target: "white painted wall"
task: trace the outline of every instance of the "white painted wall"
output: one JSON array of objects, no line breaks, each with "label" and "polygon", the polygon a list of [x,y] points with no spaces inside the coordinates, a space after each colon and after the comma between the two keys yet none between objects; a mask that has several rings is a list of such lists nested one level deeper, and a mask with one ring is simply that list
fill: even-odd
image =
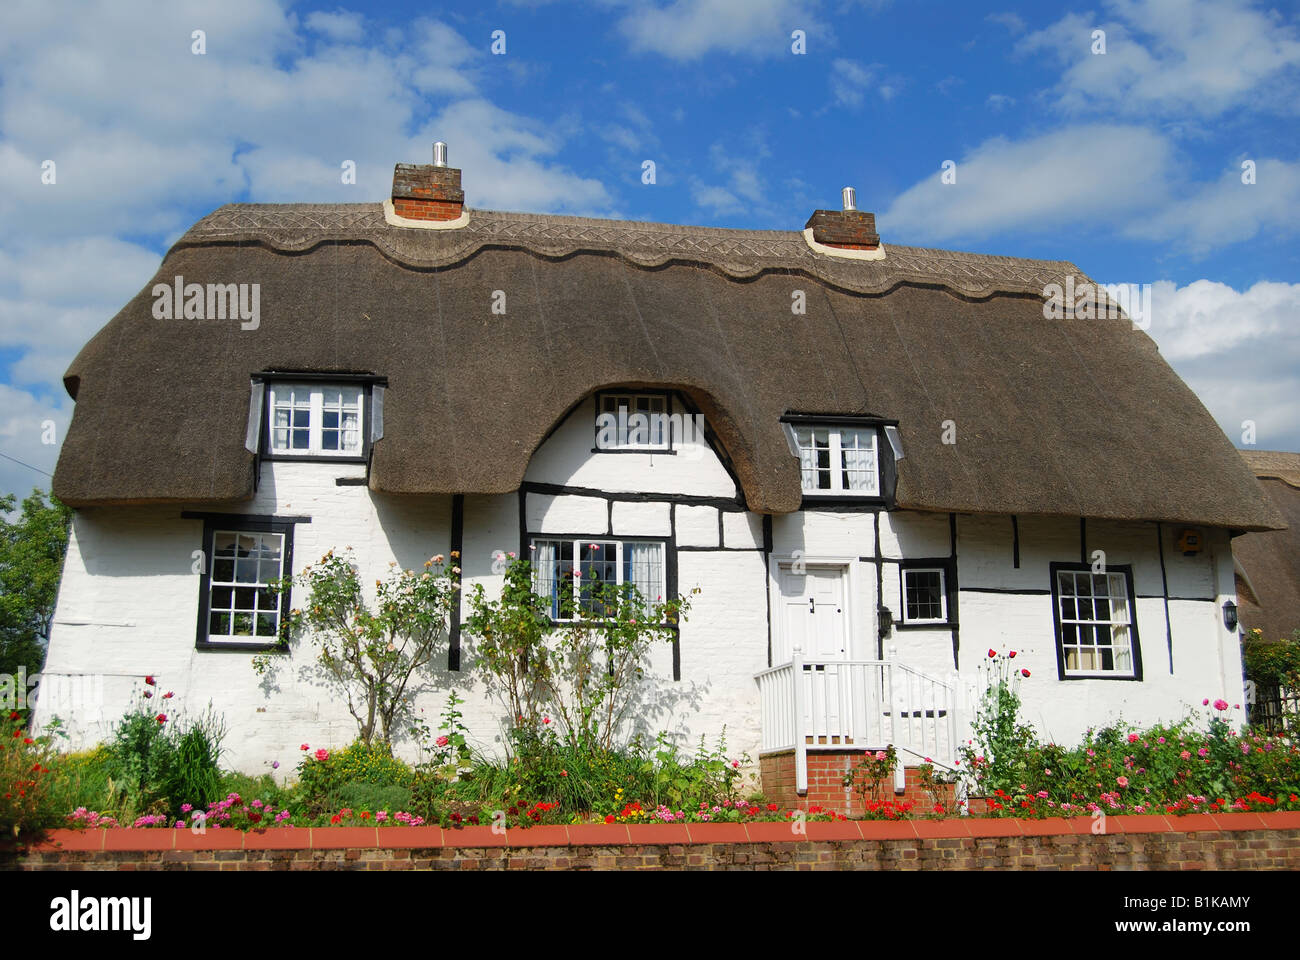
[{"label": "white painted wall", "polygon": [[[768,611],[779,603],[779,584],[768,580],[781,560],[842,564],[846,572],[851,657],[869,660],[877,655],[876,515],[813,510],[772,518],[772,556],[764,557],[762,517],[718,507],[736,494],[734,483],[711,450],[684,451],[676,456],[592,453],[594,408],[588,401],[566,420],[533,456],[525,481],[575,490],[527,493],[524,514],[529,532],[671,537],[695,550],[678,552],[678,588],[701,588],[680,637],[681,680],[673,681],[671,648],[656,649],[637,727],[648,736],[663,728],[694,742],[726,732],[732,755],[756,758],[760,736],[755,673],[769,665]],[[350,741],[356,728],[337,696],[312,675],[312,649],[298,649],[271,683],[258,681],[247,653],[194,649],[200,576],[192,572],[192,552],[202,547],[202,521],[181,519],[181,507],[87,508],[76,513],[52,634],[47,674],[103,676],[91,701],[58,707],[78,746],[104,737],[149,673],[176,695],[166,712],[201,711],[210,701],[229,726],[226,763],[257,774],[277,759],[285,776],[297,762],[300,744],[339,747]],[[1078,520],[1020,517],[1020,567],[1012,566],[1011,518],[960,516],[957,547],[961,680],[968,685],[988,647],[1018,650],[1017,664],[1032,671],[1022,688],[1027,716],[1058,741],[1074,740],[1090,725],[1175,719],[1206,697],[1242,702],[1240,658],[1234,637],[1222,626],[1221,604],[1233,594],[1232,558],[1227,533],[1203,529],[1205,551],[1186,558],[1176,549],[1177,529],[1164,529],[1175,672],[1170,672],[1155,524],[1088,523],[1088,549],[1105,549],[1107,563],[1133,565],[1144,680],[1057,680],[1051,594],[986,591],[1047,591],[1049,562],[1079,559]],[[379,497],[363,486],[336,486],[335,477],[363,475],[358,465],[265,463],[261,489],[251,502],[231,506],[193,505],[195,510],[310,516],[295,532],[296,571],[331,549],[352,548],[369,584],[393,563],[417,570],[431,555],[450,551],[451,497]],[[519,496],[466,496],[462,565],[467,596],[478,584],[492,597],[500,590],[498,554],[521,550]],[[898,559],[950,555],[948,516],[899,512],[879,515],[880,601],[900,617]],[[450,688],[466,697],[465,719],[480,747],[499,750],[501,707],[488,696],[473,663],[473,639],[465,636],[462,672],[437,671],[416,694],[416,706],[434,725]],[[933,676],[949,677],[954,669],[951,629],[894,630],[883,644],[903,661]],[[710,499],[710,503],[668,505],[673,495]],[[641,494],[649,501],[611,501],[603,494]],[[48,722],[55,706],[41,702],[37,722]]]}]

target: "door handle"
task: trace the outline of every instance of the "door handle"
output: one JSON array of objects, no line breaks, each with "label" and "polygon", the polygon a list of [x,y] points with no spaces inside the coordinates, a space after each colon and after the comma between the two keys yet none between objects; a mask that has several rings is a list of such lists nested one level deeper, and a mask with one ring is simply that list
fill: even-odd
[{"label": "door handle", "polygon": [[815,613],[815,598],[809,597],[809,613]]}]

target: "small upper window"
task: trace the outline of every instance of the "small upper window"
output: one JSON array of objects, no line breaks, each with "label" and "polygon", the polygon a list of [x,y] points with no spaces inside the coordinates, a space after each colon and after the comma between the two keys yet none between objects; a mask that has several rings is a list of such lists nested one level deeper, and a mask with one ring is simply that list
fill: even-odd
[{"label": "small upper window", "polygon": [[269,436],[267,447],[270,454],[288,456],[361,457],[364,451],[363,430],[365,388],[357,386],[334,386],[323,384],[268,383]]},{"label": "small upper window", "polygon": [[796,425],[794,429],[799,451],[803,493],[813,495],[879,496],[880,488],[877,451],[877,430],[872,428]]},{"label": "small upper window", "polygon": [[668,397],[663,394],[599,394],[596,427],[597,436],[596,449],[601,450],[666,450],[670,448],[671,434],[668,413]]},{"label": "small upper window", "polygon": [[948,619],[946,602],[945,571],[941,568],[904,568],[902,572],[903,584],[904,613],[903,622],[909,624],[932,623],[946,623]]}]

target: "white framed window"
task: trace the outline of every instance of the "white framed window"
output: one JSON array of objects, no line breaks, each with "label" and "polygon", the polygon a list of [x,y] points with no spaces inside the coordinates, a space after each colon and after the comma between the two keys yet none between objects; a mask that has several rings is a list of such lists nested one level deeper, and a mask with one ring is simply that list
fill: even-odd
[{"label": "white framed window", "polygon": [[361,386],[313,384],[271,383],[267,385],[269,421],[267,450],[274,456],[358,457],[364,454],[363,424],[365,413],[365,388]]},{"label": "white framed window", "polygon": [[946,573],[943,567],[903,567],[902,572],[903,604],[903,624],[948,623],[946,589]]},{"label": "white framed window", "polygon": [[1062,677],[1087,677],[1140,678],[1140,659],[1133,613],[1130,570],[1110,567],[1105,573],[1094,573],[1086,566],[1053,566],[1053,590],[1058,626],[1058,648]]},{"label": "white framed window", "polygon": [[534,591],[549,602],[552,620],[573,619],[566,616],[564,608],[572,599],[588,616],[601,613],[595,593],[597,583],[633,584],[648,604],[663,601],[666,581],[666,550],[664,541],[558,538],[534,537],[530,543]]},{"label": "white framed window", "polygon": [[634,393],[618,394],[598,394],[596,426],[596,449],[603,451],[622,451],[633,450],[664,451],[671,448],[671,435],[667,395]]},{"label": "white framed window", "polygon": [[807,495],[880,496],[877,431],[874,427],[850,427],[801,425],[793,427],[799,452],[803,492]]}]

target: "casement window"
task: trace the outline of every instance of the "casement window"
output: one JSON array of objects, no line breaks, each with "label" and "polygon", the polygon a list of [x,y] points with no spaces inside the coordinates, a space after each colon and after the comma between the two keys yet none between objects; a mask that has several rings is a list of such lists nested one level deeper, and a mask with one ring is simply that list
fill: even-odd
[{"label": "casement window", "polygon": [[364,430],[366,387],[362,385],[333,385],[326,383],[286,383],[274,382],[267,385],[268,430],[266,449],[272,456],[285,456],[359,458],[365,454]]},{"label": "casement window", "polygon": [[1052,572],[1060,674],[1062,678],[1085,678],[1089,677],[1141,679],[1141,665],[1135,616],[1131,568],[1108,567],[1105,573],[1095,573],[1086,565],[1052,564]]},{"label": "casement window", "polygon": [[808,495],[857,496],[874,497],[881,495],[878,465],[878,436],[876,428],[805,424],[796,424],[793,428],[799,454],[803,494]]},{"label": "casement window", "polygon": [[276,645],[280,639],[280,629],[289,608],[289,595],[278,593],[275,583],[292,573],[293,522],[264,518],[246,519],[233,515],[207,519],[205,526],[197,642],[200,647],[263,648]]},{"label": "casement window", "polygon": [[669,397],[665,394],[626,393],[618,394],[603,393],[597,396],[596,451],[666,451],[670,449],[672,437],[669,416]]},{"label": "casement window", "polygon": [[571,602],[588,615],[599,615],[601,611],[595,594],[597,584],[633,584],[648,604],[663,601],[666,580],[666,550],[664,541],[551,538],[535,537],[530,543],[535,593],[550,601],[550,614],[553,620],[572,619],[565,609]]},{"label": "casement window", "polygon": [[946,570],[941,567],[904,567],[901,571],[902,580],[903,624],[942,624],[948,622],[948,608],[946,588]]}]

